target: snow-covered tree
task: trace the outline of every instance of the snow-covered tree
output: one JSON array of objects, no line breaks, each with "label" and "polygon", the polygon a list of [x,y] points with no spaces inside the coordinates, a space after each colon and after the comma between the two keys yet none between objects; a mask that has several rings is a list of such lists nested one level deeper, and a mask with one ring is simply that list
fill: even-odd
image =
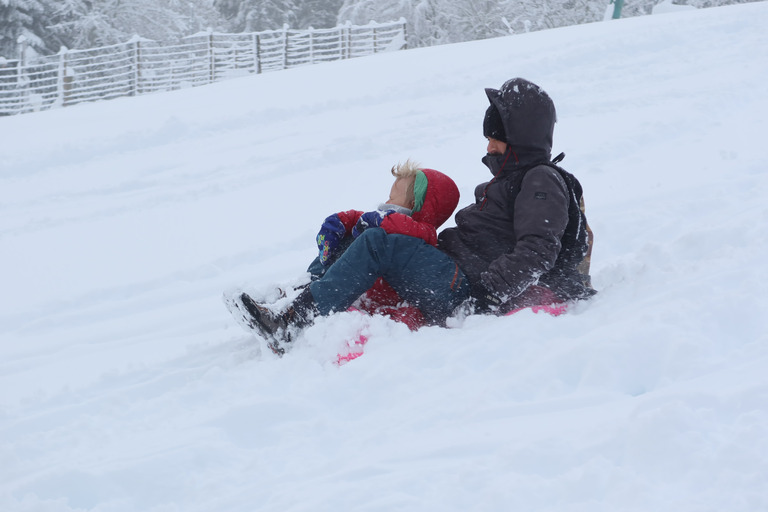
[{"label": "snow-covered tree", "polygon": [[68,47],[79,48],[90,47],[123,42],[135,35],[154,40],[166,40],[178,38],[204,29],[217,23],[217,14],[212,4],[212,0],[59,0],[58,7],[51,17],[50,29],[68,43]]},{"label": "snow-covered tree", "polygon": [[530,0],[518,1],[508,0],[503,3],[504,19],[510,33],[519,33],[597,21],[602,19],[608,2],[601,0]]},{"label": "snow-covered tree", "polygon": [[339,23],[349,20],[355,23],[366,23],[371,20],[388,21],[404,17],[408,23],[408,42],[410,46],[424,46],[488,38],[508,34],[600,20],[607,4],[606,0],[346,0],[339,11]]},{"label": "snow-covered tree", "polygon": [[236,32],[248,32],[277,29],[286,24],[292,27],[296,27],[298,9],[294,0],[214,0],[214,4],[226,21],[226,26],[229,31]]},{"label": "snow-covered tree", "polygon": [[755,2],[760,0],[679,0],[677,1],[673,1],[674,4],[680,4],[691,5],[698,8],[716,7],[717,6],[734,4]]},{"label": "snow-covered tree", "polygon": [[490,38],[510,33],[509,27],[505,22],[505,14],[504,3],[496,0],[464,0],[447,6],[450,11],[450,24],[446,29],[446,36],[452,42]]},{"label": "snow-covered tree", "polygon": [[409,46],[428,46],[452,41],[446,38],[446,34],[449,21],[445,8],[451,3],[445,0],[345,0],[339,12],[338,23],[349,21],[355,24],[365,24],[371,21],[385,22],[398,20],[402,17],[407,20],[408,42]]},{"label": "snow-covered tree", "polygon": [[0,55],[9,58],[15,58],[18,54],[18,38],[23,36],[30,50],[40,54],[46,54],[58,51],[61,42],[56,35],[47,30],[47,22],[50,14],[53,10],[56,0],[0,0]]},{"label": "snow-covered tree", "polygon": [[327,28],[334,27],[337,23],[337,15],[344,0],[295,0],[298,9],[296,13],[297,18],[296,23],[296,28],[305,28],[309,27],[320,28]]},{"label": "snow-covered tree", "polygon": [[184,36],[204,30],[208,28],[220,28],[223,20],[214,6],[213,0],[166,0],[168,4],[168,8],[181,18],[181,23],[182,31],[179,35]]}]

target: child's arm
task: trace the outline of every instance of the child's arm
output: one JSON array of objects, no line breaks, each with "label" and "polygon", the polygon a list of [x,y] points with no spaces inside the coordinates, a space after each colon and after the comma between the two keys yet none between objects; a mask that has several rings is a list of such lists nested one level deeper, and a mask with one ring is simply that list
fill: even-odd
[{"label": "child's arm", "polygon": [[[432,224],[416,221],[410,216],[400,213],[393,212],[386,215],[381,222],[380,227],[385,230],[388,234],[402,234],[419,238],[434,246],[437,246],[437,236],[436,229]],[[351,234],[353,229],[360,218],[365,212],[354,210],[337,213],[345,227],[347,234]]]},{"label": "child's arm", "polygon": [[412,217],[399,213],[391,213],[384,218],[381,223],[381,227],[389,234],[401,234],[416,237],[422,239],[431,245],[437,246],[437,237],[436,228],[432,225],[428,223],[415,221]]},{"label": "child's arm", "polygon": [[350,211],[336,213],[329,216],[324,220],[316,237],[316,241],[319,252],[318,257],[321,264],[327,265],[335,258],[334,254],[345,237],[350,236],[351,232],[357,221],[363,213],[355,210],[348,210]]},{"label": "child's arm", "polygon": [[357,222],[364,212],[355,210],[347,210],[349,211],[340,212],[336,214],[339,218],[343,224],[346,230],[346,234],[350,235],[354,226],[355,226]]}]

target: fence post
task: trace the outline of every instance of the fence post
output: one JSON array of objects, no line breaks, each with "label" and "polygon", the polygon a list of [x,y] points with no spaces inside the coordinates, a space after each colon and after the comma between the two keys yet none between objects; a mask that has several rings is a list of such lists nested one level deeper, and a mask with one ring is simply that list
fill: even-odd
[{"label": "fence post", "polygon": [[26,61],[27,39],[24,35],[18,36],[17,42],[19,53],[18,65],[17,72],[17,86],[21,85],[23,81],[23,70],[26,66]]},{"label": "fence post", "polygon": [[259,74],[262,72],[261,66],[260,47],[261,46],[260,35],[259,33],[253,33],[254,57],[254,68],[256,73]]},{"label": "fence post", "polygon": [[26,65],[25,61],[27,44],[27,39],[25,35],[20,35],[17,40],[17,44],[19,53],[19,62],[20,66],[19,69]]},{"label": "fence post", "polygon": [[57,74],[57,90],[56,103],[62,106],[66,106],[66,96],[68,91],[71,86],[71,76],[68,80],[67,65],[67,58],[68,48],[65,46],[61,46],[58,53],[59,59]]},{"label": "fence post", "polygon": [[402,49],[406,49],[408,48],[407,35],[407,21],[403,18],[401,16],[400,21],[402,25],[403,42],[403,46]]},{"label": "fence post", "polygon": [[310,64],[314,64],[314,50],[313,43],[314,45],[313,31],[313,27],[309,25],[308,29],[309,41],[309,56]]},{"label": "fence post", "polygon": [[16,113],[24,113],[25,99],[24,89],[29,85],[28,81],[25,77],[26,66],[27,38],[23,35],[18,37],[17,42],[19,53],[19,57],[17,65],[17,79],[16,83],[17,97]]},{"label": "fence post", "polygon": [[377,53],[377,26],[376,22],[372,21],[371,20],[371,24],[373,28],[373,54]]},{"label": "fence post", "polygon": [[212,28],[209,28],[207,38],[207,52],[209,71],[209,78],[208,76],[209,83],[213,83],[215,80],[215,56],[213,44],[213,32]]},{"label": "fence post", "polygon": [[350,34],[350,30],[351,21],[347,20],[343,28],[343,59],[348,59],[351,53],[350,42],[351,37]]},{"label": "fence post", "polygon": [[136,96],[140,94],[141,68],[141,48],[140,46],[141,40],[139,36],[135,35],[130,42],[133,46],[133,71],[134,69],[132,84],[130,94],[132,96]]},{"label": "fence post", "polygon": [[288,28],[288,24],[284,24],[283,27],[283,69],[287,69],[288,65]]}]

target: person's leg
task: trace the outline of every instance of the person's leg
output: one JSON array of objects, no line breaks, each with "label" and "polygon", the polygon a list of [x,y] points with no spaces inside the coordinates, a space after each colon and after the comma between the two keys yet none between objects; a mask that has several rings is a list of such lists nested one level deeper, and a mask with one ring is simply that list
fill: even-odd
[{"label": "person's leg", "polygon": [[464,275],[450,257],[420,239],[404,235],[390,234],[379,228],[369,228],[362,233],[324,274],[310,285],[311,292],[320,314],[327,315],[334,311],[344,311],[359,297],[369,289],[379,277],[383,277],[402,299],[419,308],[430,323],[442,323],[460,303],[469,297],[469,286]]}]

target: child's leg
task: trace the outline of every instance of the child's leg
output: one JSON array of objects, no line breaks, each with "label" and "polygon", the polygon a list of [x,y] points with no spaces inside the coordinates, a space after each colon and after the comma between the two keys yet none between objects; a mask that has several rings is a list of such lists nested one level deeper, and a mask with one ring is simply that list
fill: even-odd
[{"label": "child's leg", "polygon": [[381,228],[369,228],[356,239],[334,264],[327,269],[322,276],[310,285],[311,292],[321,314],[326,315],[333,311],[344,311],[361,295],[370,288],[379,277],[383,277],[402,298],[420,309],[430,323],[442,323],[462,301],[469,297],[469,286],[463,274],[448,256],[420,239],[403,235],[389,235]]}]

